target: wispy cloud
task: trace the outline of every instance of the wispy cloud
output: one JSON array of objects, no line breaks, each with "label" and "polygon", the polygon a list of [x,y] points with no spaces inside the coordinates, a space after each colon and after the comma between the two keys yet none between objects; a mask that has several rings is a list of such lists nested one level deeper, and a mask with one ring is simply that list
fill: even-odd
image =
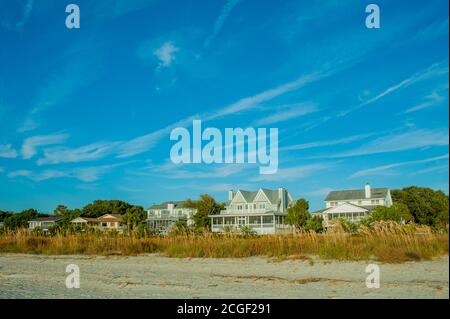
[{"label": "wispy cloud", "polygon": [[119,144],[119,142],[98,142],[76,148],[63,147],[59,147],[47,149],[44,150],[44,157],[39,159],[37,162],[38,165],[48,164],[69,163],[79,162],[93,160],[97,160],[111,154]]},{"label": "wispy cloud", "polygon": [[100,74],[101,64],[98,54],[100,51],[99,46],[91,43],[85,43],[72,46],[69,50],[63,52],[60,58],[63,62],[61,66],[51,74],[49,78],[43,81],[43,85],[38,88],[35,96],[32,102],[31,108],[23,123],[17,130],[19,132],[25,132],[33,130],[39,127],[42,123],[40,117],[41,113],[50,109],[61,105],[72,94],[83,87],[90,85]]},{"label": "wispy cloud", "polygon": [[328,146],[332,146],[349,143],[361,140],[374,135],[374,133],[369,133],[367,134],[362,134],[336,139],[312,142],[293,145],[281,148],[279,149],[285,151],[290,150],[298,150],[314,148]]},{"label": "wispy cloud", "polygon": [[[444,89],[439,89],[435,90],[429,95],[425,97],[425,101],[419,104],[407,109],[404,113],[406,114],[419,111],[433,106],[441,103],[445,101],[445,97],[441,94]],[[448,91],[448,83],[445,88],[446,91]]]},{"label": "wispy cloud", "polygon": [[205,120],[210,120],[222,117],[222,116],[231,115],[241,112],[253,109],[263,103],[287,93],[301,88],[308,84],[312,83],[326,77],[332,73],[325,71],[323,72],[315,72],[306,74],[301,76],[295,80],[251,96],[241,99],[234,103],[217,110],[208,115],[204,116]]},{"label": "wispy cloud", "polygon": [[416,170],[412,173],[409,175],[414,176],[424,174],[442,172],[444,172],[449,170],[449,166],[447,162],[446,164],[443,165],[439,165],[426,168],[418,170]]},{"label": "wispy cloud", "polygon": [[285,121],[289,120],[312,113],[317,111],[317,106],[313,103],[308,102],[306,103],[302,103],[286,105],[277,107],[275,111],[272,107],[272,111],[274,114],[267,116],[255,121],[255,126],[262,126]]},{"label": "wispy cloud", "polygon": [[338,116],[344,116],[361,108],[368,105],[376,102],[384,97],[393,93],[399,90],[410,86],[415,83],[422,81],[427,80],[434,77],[446,75],[449,71],[448,66],[448,62],[439,62],[432,65],[415,73],[409,77],[396,84],[389,87],[380,93],[362,102],[356,106],[340,112],[339,111]]},{"label": "wispy cloud", "polygon": [[323,156],[318,156],[315,158],[337,158],[373,154],[402,151],[434,146],[446,146],[449,142],[448,129],[421,129],[419,130],[411,131],[399,134],[394,134],[381,137],[367,143],[357,149],[335,154]]},{"label": "wispy cloud", "polygon": [[206,39],[204,43],[204,49],[208,49],[211,44],[212,41],[214,40],[221,30],[226,20],[235,6],[241,1],[239,0],[226,0],[226,3],[222,9],[221,13],[215,22],[213,32]]},{"label": "wispy cloud", "polygon": [[[215,164],[207,165],[201,164],[197,165],[181,164],[175,164],[170,161],[168,161],[161,165],[149,165],[144,169],[149,171],[148,175],[163,176],[172,179],[213,179],[218,178],[218,179],[232,176],[243,172],[243,171],[251,166],[250,164]],[[189,170],[190,167],[194,170]]]},{"label": "wispy cloud", "polygon": [[51,135],[40,135],[27,138],[24,141],[21,150],[22,157],[25,159],[28,159],[34,156],[37,152],[37,148],[41,146],[59,144],[63,143],[70,137],[66,134],[53,134]]},{"label": "wispy cloud", "polygon": [[0,157],[5,158],[13,158],[17,157],[17,151],[10,145],[12,144],[0,144]]},{"label": "wispy cloud", "polygon": [[188,126],[192,124],[192,120],[197,117],[190,117],[192,118],[187,118],[180,121],[167,126],[151,133],[134,138],[122,144],[118,148],[118,158],[128,157],[142,153],[147,151],[156,145],[161,139],[169,134],[171,130],[177,127],[183,127]]},{"label": "wispy cloud", "polygon": [[437,161],[450,158],[448,154],[444,154],[446,155],[426,159],[420,160],[400,162],[392,164],[380,166],[368,169],[358,171],[350,176],[349,178],[356,178],[365,176],[376,175],[382,175],[391,174],[393,173],[388,170],[395,168],[408,165],[413,165],[431,162]]},{"label": "wispy cloud", "polygon": [[147,151],[156,145],[160,140],[168,135],[173,128],[180,127],[186,127],[191,125],[194,119],[200,119],[203,121],[209,121],[231,115],[235,115],[241,112],[248,111],[256,108],[262,103],[273,99],[286,93],[300,88],[308,84],[328,76],[332,72],[316,72],[308,74],[302,76],[293,81],[245,98],[241,99],[236,102],[214,111],[188,117],[154,132],[141,136],[135,138],[123,144],[119,147],[119,153],[118,157],[127,157],[142,153]]},{"label": "wispy cloud", "polygon": [[30,170],[16,170],[16,171],[9,172],[8,177],[12,178],[17,177],[25,177],[30,179],[34,181],[41,181],[49,179],[65,177],[69,176],[67,172],[66,172],[55,170],[46,170],[42,172],[38,173],[34,173]]},{"label": "wispy cloud", "polygon": [[304,194],[311,196],[324,197],[329,193],[334,190],[333,188],[325,187],[324,188],[320,188],[306,193]]},{"label": "wispy cloud", "polygon": [[175,59],[175,53],[179,51],[179,48],[175,47],[171,41],[166,41],[168,42],[163,43],[161,47],[157,48],[153,53],[157,58],[159,60],[158,64],[158,68],[160,68],[169,67]]},{"label": "wispy cloud", "polygon": [[8,174],[8,177],[12,178],[19,177],[25,177],[31,180],[38,182],[50,179],[61,178],[72,178],[77,179],[84,182],[92,182],[97,180],[103,175],[107,173],[113,169],[120,166],[126,165],[131,162],[123,162],[125,163],[120,163],[104,165],[87,167],[80,167],[61,170],[50,169],[39,172],[34,172],[30,170],[19,170],[13,171]]},{"label": "wispy cloud", "polygon": [[6,29],[18,31],[22,30],[22,29],[28,21],[30,17],[31,13],[33,9],[33,0],[27,0],[23,5],[22,11],[22,15],[18,21],[12,22],[2,21],[2,26],[6,28]]},{"label": "wispy cloud", "polygon": [[109,172],[113,169],[119,167],[132,163],[130,161],[128,162],[119,163],[104,165],[87,167],[77,168],[73,169],[71,173],[71,177],[78,179],[85,182],[90,182],[98,180],[101,176]]},{"label": "wispy cloud", "polygon": [[333,166],[333,164],[327,163],[318,163],[316,164],[311,164],[298,166],[287,168],[279,168],[275,174],[267,175],[260,175],[256,177],[251,179],[251,181],[280,181],[285,182],[298,180],[310,176],[315,173],[322,171],[329,168]]}]

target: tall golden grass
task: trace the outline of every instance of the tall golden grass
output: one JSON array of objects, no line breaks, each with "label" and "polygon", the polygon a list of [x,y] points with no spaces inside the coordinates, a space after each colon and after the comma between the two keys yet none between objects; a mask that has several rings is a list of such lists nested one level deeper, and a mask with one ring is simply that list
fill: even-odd
[{"label": "tall golden grass", "polygon": [[401,225],[386,222],[376,224],[370,227],[360,227],[357,234],[346,234],[338,226],[325,234],[307,233],[302,233],[294,235],[280,235],[243,237],[235,234],[227,234],[219,235],[206,232],[200,235],[191,234],[147,237],[140,238],[130,235],[103,233],[103,234],[86,233],[82,234],[57,234],[53,236],[46,236],[33,234],[26,230],[6,232],[0,236],[0,253],[24,253],[54,255],[70,255],[74,254],[93,255],[134,255],[150,253],[158,253],[170,257],[238,258],[240,257],[263,256],[281,258],[308,258],[312,256],[317,256],[322,259],[343,260],[377,260],[381,262],[394,263],[421,260],[429,260],[434,257],[448,254],[448,232],[440,233],[432,232],[427,226],[407,225]]}]

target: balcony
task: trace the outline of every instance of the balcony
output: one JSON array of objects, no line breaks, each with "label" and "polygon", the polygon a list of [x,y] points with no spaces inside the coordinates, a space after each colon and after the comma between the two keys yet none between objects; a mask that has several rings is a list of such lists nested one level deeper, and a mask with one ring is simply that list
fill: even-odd
[{"label": "balcony", "polygon": [[243,214],[264,214],[273,211],[271,208],[265,208],[263,209],[244,209],[240,210],[236,209],[230,209],[222,210],[220,211],[220,215],[224,215]]}]

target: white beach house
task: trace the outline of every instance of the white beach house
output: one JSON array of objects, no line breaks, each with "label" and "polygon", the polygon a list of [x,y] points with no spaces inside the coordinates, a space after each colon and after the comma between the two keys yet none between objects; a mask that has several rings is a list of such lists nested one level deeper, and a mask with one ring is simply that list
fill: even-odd
[{"label": "white beach house", "polygon": [[319,214],[323,217],[325,227],[328,227],[332,225],[332,221],[339,218],[343,218],[352,222],[356,222],[369,216],[371,210],[377,206],[384,206],[388,207],[392,206],[392,200],[390,190],[387,188],[373,188],[372,189],[368,182],[363,189],[332,191],[328,194],[325,200],[326,208],[312,213],[313,214]]},{"label": "white beach house", "polygon": [[193,216],[197,211],[197,209],[186,205],[186,201],[170,201],[159,204],[155,204],[147,209],[147,223],[150,229],[156,232],[156,233],[165,234],[179,221],[184,222],[189,226],[193,225]]},{"label": "white beach house", "polygon": [[29,229],[40,229],[44,232],[48,232],[51,227],[56,225],[63,221],[63,217],[59,216],[50,216],[48,217],[40,217],[32,219],[28,221]]},{"label": "white beach house", "polygon": [[211,219],[211,228],[213,232],[223,232],[227,230],[238,230],[244,226],[248,226],[259,234],[267,234],[284,233],[290,231],[290,227],[284,224],[285,217],[287,213],[287,209],[293,201],[292,197],[287,190],[283,188],[279,188],[275,190],[261,188],[257,191],[231,190],[228,193],[228,204],[225,210],[222,210],[219,214],[209,215]]}]

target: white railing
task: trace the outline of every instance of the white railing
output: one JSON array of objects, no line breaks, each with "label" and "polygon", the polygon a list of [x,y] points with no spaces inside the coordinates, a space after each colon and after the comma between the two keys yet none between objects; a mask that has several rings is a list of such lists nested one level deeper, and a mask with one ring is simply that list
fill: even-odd
[{"label": "white railing", "polygon": [[218,229],[226,227],[239,228],[244,226],[261,228],[266,228],[266,227],[270,228],[274,227],[274,224],[272,223],[265,223],[261,224],[214,224],[213,223],[212,228],[218,228]]},{"label": "white railing", "polygon": [[235,214],[257,214],[266,213],[273,210],[272,209],[268,208],[266,208],[264,209],[244,209],[240,210],[236,209],[230,209],[222,210],[220,211],[220,215]]}]

